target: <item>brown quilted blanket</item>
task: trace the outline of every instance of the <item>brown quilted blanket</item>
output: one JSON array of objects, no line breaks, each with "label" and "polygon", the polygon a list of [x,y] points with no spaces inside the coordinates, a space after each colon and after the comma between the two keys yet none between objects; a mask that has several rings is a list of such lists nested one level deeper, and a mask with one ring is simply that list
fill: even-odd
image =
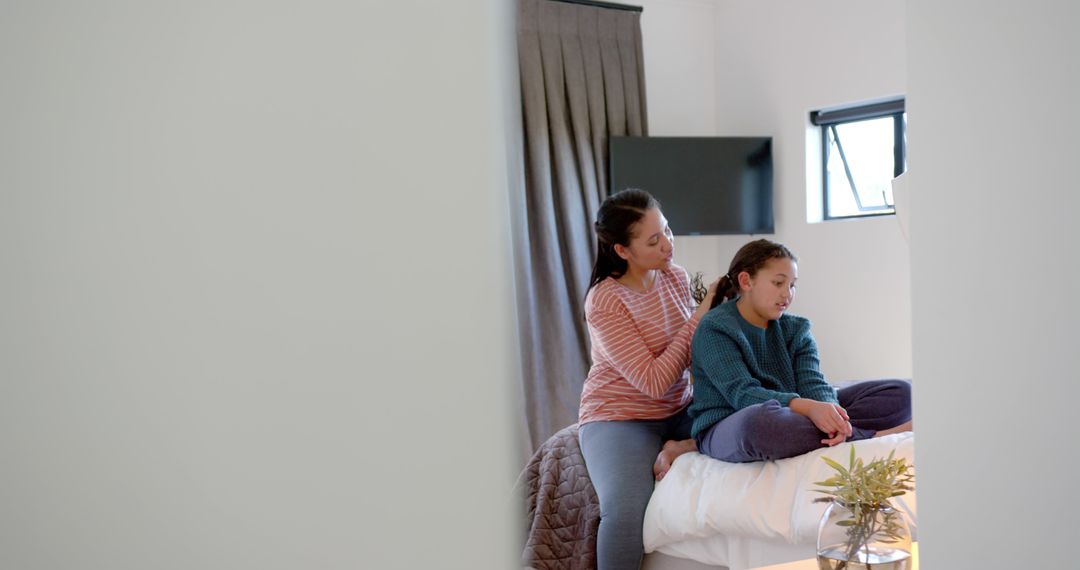
[{"label": "brown quilted blanket", "polygon": [[522,556],[522,564],[539,570],[571,570],[596,568],[596,536],[600,515],[599,503],[585,466],[578,439],[578,425],[574,424],[561,430],[546,441],[531,458],[518,480],[517,487],[526,500],[526,541]]}]

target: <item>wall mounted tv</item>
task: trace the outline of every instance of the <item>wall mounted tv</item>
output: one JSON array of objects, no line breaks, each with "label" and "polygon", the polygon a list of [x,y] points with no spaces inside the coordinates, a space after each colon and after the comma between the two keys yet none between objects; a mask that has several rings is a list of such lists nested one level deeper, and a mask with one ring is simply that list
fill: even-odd
[{"label": "wall mounted tv", "polygon": [[675,235],[770,234],[774,232],[771,137],[611,137],[609,141],[610,161],[609,189],[612,193],[625,188],[639,188],[647,191],[658,199]]}]

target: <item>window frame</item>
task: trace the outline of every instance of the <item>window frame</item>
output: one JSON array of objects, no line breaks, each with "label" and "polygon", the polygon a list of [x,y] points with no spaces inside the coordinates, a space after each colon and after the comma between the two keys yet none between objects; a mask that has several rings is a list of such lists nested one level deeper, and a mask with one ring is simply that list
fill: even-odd
[{"label": "window frame", "polygon": [[[896,97],[814,111],[810,113],[811,123],[819,127],[821,146],[822,189],[821,196],[823,221],[843,219],[851,219],[895,215],[895,204],[878,207],[863,207],[855,185],[839,138],[836,132],[836,126],[879,118],[893,117],[893,140],[894,178],[902,174],[906,169],[906,124],[905,97]],[[830,155],[829,131],[834,135],[849,184],[860,212],[852,215],[831,215],[829,208],[829,198],[830,192],[828,164]]]}]

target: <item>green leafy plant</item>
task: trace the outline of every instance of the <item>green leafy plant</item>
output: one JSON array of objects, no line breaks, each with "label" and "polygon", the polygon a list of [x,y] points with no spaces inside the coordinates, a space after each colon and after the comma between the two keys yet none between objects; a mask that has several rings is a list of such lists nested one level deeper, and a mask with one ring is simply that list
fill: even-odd
[{"label": "green leafy plant", "polygon": [[[838,502],[849,510],[851,516],[835,522],[838,526],[845,527],[847,539],[846,548],[846,560],[854,560],[859,550],[872,541],[894,543],[902,539],[902,527],[899,513],[889,500],[914,489],[914,478],[913,467],[903,458],[895,459],[892,451],[887,458],[874,458],[868,462],[856,457],[853,445],[847,467],[827,457],[821,458],[838,473],[825,480],[813,484],[825,488],[814,490],[832,496],[817,498],[815,502]],[[842,561],[838,568],[846,568],[846,561]]]}]

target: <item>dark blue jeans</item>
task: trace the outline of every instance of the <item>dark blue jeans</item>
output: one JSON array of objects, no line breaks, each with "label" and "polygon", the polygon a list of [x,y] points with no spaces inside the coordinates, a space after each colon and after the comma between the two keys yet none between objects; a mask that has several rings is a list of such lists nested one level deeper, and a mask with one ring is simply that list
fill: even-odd
[{"label": "dark blue jeans", "polygon": [[[820,442],[827,437],[806,417],[792,411],[775,400],[746,407],[699,433],[696,439],[699,452],[727,462],[745,462],[780,459],[800,455],[825,446]],[[877,431],[895,427],[911,419],[911,405],[910,384],[902,380],[877,380],[861,382],[838,390],[839,404],[848,412],[853,433],[847,441],[866,439],[874,436]]]},{"label": "dark blue jeans", "polygon": [[655,483],[652,467],[665,441],[690,439],[691,420],[685,411],[663,420],[609,421],[590,422],[580,426],[579,433],[581,448],[590,477],[600,502],[600,521],[596,546],[598,570],[639,569],[643,555],[643,520]]}]

